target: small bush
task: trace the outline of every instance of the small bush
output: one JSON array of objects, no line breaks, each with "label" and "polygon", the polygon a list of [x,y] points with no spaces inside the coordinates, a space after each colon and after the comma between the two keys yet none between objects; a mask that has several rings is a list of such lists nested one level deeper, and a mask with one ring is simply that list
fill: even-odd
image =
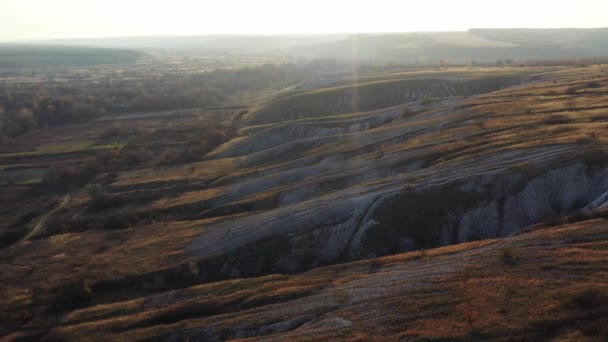
[{"label": "small bush", "polygon": [[179,149],[172,149],[163,153],[160,158],[158,165],[170,165],[183,163],[196,162],[201,160],[204,155],[208,152],[208,147],[202,144],[194,146],[189,146]]},{"label": "small bush", "polygon": [[414,183],[407,183],[403,186],[402,190],[405,191],[414,191],[416,188],[416,184]]},{"label": "small bush", "polygon": [[95,159],[103,165],[110,165],[116,162],[120,157],[120,151],[117,149],[108,149],[110,150],[105,150],[100,152],[96,154]]},{"label": "small bush", "polygon": [[97,183],[95,184],[91,184],[86,187],[88,193],[91,201],[91,207],[96,208],[100,208],[101,206],[102,208],[105,203],[105,192],[101,184]]},{"label": "small bush", "polygon": [[114,138],[122,136],[124,133],[124,127],[115,124],[109,127],[103,132],[102,137],[110,137]]},{"label": "small bush", "polygon": [[588,288],[576,294],[567,300],[564,304],[568,308],[588,310],[608,305],[608,296],[598,288]]},{"label": "small bush", "polygon": [[546,119],[542,121],[542,123],[547,125],[568,124],[573,122],[573,120],[572,119],[568,117],[563,115],[559,115],[555,114],[550,116]]},{"label": "small bush", "polygon": [[85,281],[75,281],[63,285],[56,288],[52,291],[48,301],[48,311],[51,313],[59,313],[79,307],[89,302],[92,297],[92,292],[89,284]]},{"label": "small bush", "polygon": [[412,111],[408,108],[406,108],[402,110],[400,117],[401,119],[406,118],[411,116],[416,113]]},{"label": "small bush", "polygon": [[577,93],[577,88],[575,87],[570,87],[566,89],[566,93],[572,95],[578,94]]},{"label": "small bush", "polygon": [[420,101],[420,105],[424,106],[428,106],[432,104],[433,102],[433,100],[432,99],[427,97],[423,97]]},{"label": "small bush", "polygon": [[587,145],[595,143],[597,140],[597,139],[590,135],[591,136],[581,137],[577,138],[576,141],[577,144],[582,144]]},{"label": "small bush", "polygon": [[127,165],[132,166],[139,165],[154,159],[154,153],[149,150],[145,148],[132,146],[126,146],[120,150],[120,161],[122,165]]},{"label": "small bush", "polygon": [[63,183],[72,180],[76,176],[77,172],[75,167],[62,164],[55,164],[50,167],[47,171],[46,175],[45,175],[43,180],[46,184],[50,185],[54,185],[58,183]]},{"label": "small bush", "polygon": [[518,257],[514,250],[510,247],[505,247],[499,251],[499,257],[500,261],[507,265],[511,266],[515,266],[518,262]]},{"label": "small bush", "polygon": [[514,165],[510,168],[513,171],[517,173],[524,174],[530,176],[535,176],[540,175],[543,171],[543,169],[537,165],[532,164],[528,162],[521,162]]},{"label": "small bush", "polygon": [[91,158],[86,161],[82,165],[78,170],[76,180],[81,184],[85,184],[95,177],[98,173],[102,171],[103,167],[102,163],[98,162],[96,158]]},{"label": "small bush", "polygon": [[379,258],[375,258],[371,260],[369,267],[369,273],[376,273],[382,266],[381,262],[377,259]]}]

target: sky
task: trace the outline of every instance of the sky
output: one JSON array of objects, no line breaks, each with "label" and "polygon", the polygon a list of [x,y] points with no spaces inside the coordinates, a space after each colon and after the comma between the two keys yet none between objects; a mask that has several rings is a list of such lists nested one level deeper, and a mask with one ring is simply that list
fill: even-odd
[{"label": "sky", "polygon": [[608,0],[414,0],[370,0],[366,1],[344,0],[174,0],[167,1],[155,0],[0,0],[0,41],[12,41],[40,39],[173,35],[242,34],[296,34],[377,32],[458,31],[481,27],[488,28],[513,28],[608,27]]}]

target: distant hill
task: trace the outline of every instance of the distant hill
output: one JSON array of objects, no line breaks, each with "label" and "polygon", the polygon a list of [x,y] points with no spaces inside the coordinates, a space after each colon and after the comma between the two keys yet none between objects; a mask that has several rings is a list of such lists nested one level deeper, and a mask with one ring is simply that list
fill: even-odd
[{"label": "distant hill", "polygon": [[596,29],[473,29],[461,32],[445,32],[358,34],[302,35],[229,35],[158,37],[135,37],[52,41],[52,43],[118,48],[142,49],[148,51],[162,51],[166,53],[184,51],[195,54],[239,54],[290,55],[294,57],[355,59],[376,62],[399,62],[403,63],[448,61],[455,62],[494,62],[499,59],[549,59],[603,57],[608,56],[608,28]]},{"label": "distant hill", "polygon": [[47,41],[43,43],[62,44],[77,46],[92,46],[110,48],[123,48],[153,51],[157,50],[177,51],[195,51],[214,54],[232,53],[237,54],[287,54],[294,46],[314,46],[328,42],[346,38],[351,35],[345,34],[311,35],[230,35],[218,34],[220,35],[194,36],[155,36],[133,37],[97,38],[83,39],[66,39]]},{"label": "distant hill", "polygon": [[92,47],[71,46],[33,45],[25,45],[3,44],[0,47],[0,68],[21,68],[46,67],[87,66],[106,64],[125,64],[134,63],[145,54],[138,51],[123,49],[112,49]]},{"label": "distant hill", "polygon": [[293,50],[296,55],[310,55],[326,57],[353,58],[375,60],[407,62],[449,60],[453,62],[467,62],[471,61],[490,62],[500,59],[547,59],[600,57],[608,55],[608,29],[561,29],[557,30],[541,29],[537,30],[515,29],[473,29],[465,32],[387,34],[363,34],[353,35],[347,38],[315,46],[301,46]]}]

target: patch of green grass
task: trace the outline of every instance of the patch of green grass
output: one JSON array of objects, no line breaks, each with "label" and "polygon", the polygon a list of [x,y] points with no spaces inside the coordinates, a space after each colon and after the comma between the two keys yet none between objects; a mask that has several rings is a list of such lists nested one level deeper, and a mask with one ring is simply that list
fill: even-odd
[{"label": "patch of green grass", "polygon": [[47,144],[38,147],[33,151],[17,152],[0,154],[0,158],[23,157],[30,157],[54,154],[72,153],[76,152],[97,151],[111,149],[121,148],[123,144],[118,142],[100,142],[96,140],[88,140],[84,139],[82,140],[77,140],[63,141],[55,143]]},{"label": "patch of green grass", "polygon": [[68,66],[87,66],[103,64],[128,64],[133,63],[145,55],[141,52],[132,50],[67,46],[57,46],[2,44],[0,47],[0,67],[9,68],[53,67]]},{"label": "patch of green grass", "polygon": [[4,171],[0,171],[0,186],[15,185],[30,185],[39,184],[44,176],[46,172],[46,168],[31,168],[33,169],[10,170]]},{"label": "patch of green grass", "polygon": [[429,106],[429,105],[433,104],[434,100],[428,97],[423,97],[420,101],[420,105],[423,106]]}]

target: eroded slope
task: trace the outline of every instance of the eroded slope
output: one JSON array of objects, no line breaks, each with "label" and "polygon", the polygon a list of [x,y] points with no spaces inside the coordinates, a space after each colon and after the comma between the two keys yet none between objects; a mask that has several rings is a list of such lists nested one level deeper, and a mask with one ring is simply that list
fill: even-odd
[{"label": "eroded slope", "polygon": [[[103,187],[103,206],[95,206],[87,191],[74,191],[68,204],[56,213],[46,228],[35,240],[18,242],[1,250],[0,255],[9,264],[1,274],[4,333],[31,328],[43,335],[54,325],[70,325],[59,329],[59,334],[75,338],[92,331],[104,331],[112,337],[213,338],[220,339],[264,335],[306,327],[302,336],[326,333],[323,326],[358,326],[362,323],[349,315],[307,325],[315,316],[295,316],[285,322],[278,307],[273,306],[229,319],[222,315],[315,293],[345,280],[313,276],[341,268],[327,268],[297,277],[273,276],[200,286],[204,289],[235,285],[224,293],[194,294],[192,308],[182,291],[199,291],[190,286],[226,279],[301,272],[325,265],[353,261],[476,240],[508,237],[534,223],[550,222],[570,213],[604,207],[608,188],[607,144],[608,73],[600,66],[582,68],[535,70],[531,82],[480,95],[446,94],[429,102],[418,100],[392,107],[353,113],[334,111],[323,113],[273,112],[268,123],[252,126],[246,117],[237,137],[196,162],[122,170],[95,178]],[[464,271],[454,259],[434,273],[421,267],[416,283],[429,282]],[[435,322],[416,322],[405,335],[427,336]],[[294,307],[334,304],[330,297],[293,302]],[[267,297],[255,297],[258,281],[273,289]],[[349,266],[365,265],[365,272],[354,271],[353,279],[367,278],[371,260]],[[400,289],[389,282],[372,290],[384,294]],[[428,309],[440,311],[443,292],[436,288],[437,296]],[[496,250],[480,248],[493,256],[479,265],[485,267],[496,261]],[[207,321],[189,322],[195,315],[211,316],[217,327]],[[580,239],[589,224],[575,226]],[[150,312],[172,304],[176,311]],[[347,335],[365,332],[364,328],[346,329]],[[591,237],[602,244],[603,231]],[[444,335],[453,337],[457,328],[449,328]],[[473,331],[479,323],[464,322]],[[216,296],[223,298],[219,303],[209,302]],[[408,101],[404,98],[380,106]],[[596,277],[591,269],[584,277]],[[533,269],[521,268],[522,275]],[[245,325],[236,324],[247,317]]]},{"label": "eroded slope", "polygon": [[608,305],[607,292],[608,224],[606,219],[595,219],[558,227],[551,227],[500,240],[487,240],[321,268],[296,276],[275,275],[258,278],[227,281],[192,287],[110,304],[87,307],[53,318],[56,326],[47,336],[55,339],[205,341],[237,340],[250,341],[371,340],[378,341],[442,339],[456,341],[476,339],[489,340],[540,340],[556,338],[584,341],[599,341],[607,333]]}]

